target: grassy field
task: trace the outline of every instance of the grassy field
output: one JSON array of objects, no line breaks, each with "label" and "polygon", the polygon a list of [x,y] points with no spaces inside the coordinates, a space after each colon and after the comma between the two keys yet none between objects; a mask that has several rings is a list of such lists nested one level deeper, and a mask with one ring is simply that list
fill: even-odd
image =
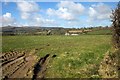
[{"label": "grassy field", "polygon": [[87,77],[98,77],[98,70],[97,72],[100,63],[103,58],[105,53],[109,50],[111,49],[111,35],[81,35],[77,36],[3,36],[2,39],[2,52],[7,52],[11,50],[21,50],[28,49],[26,50],[34,49],[38,49],[37,53],[36,54],[41,57],[49,53],[49,54],[53,54],[57,55],[55,58],[51,59],[46,73],[46,77],[66,77],[64,78],[69,77],[69,78],[74,77],[80,78]]},{"label": "grassy field", "polygon": [[86,33],[88,34],[93,35],[111,35],[112,34],[112,30],[107,29],[104,29],[100,30],[95,30],[91,32]]}]

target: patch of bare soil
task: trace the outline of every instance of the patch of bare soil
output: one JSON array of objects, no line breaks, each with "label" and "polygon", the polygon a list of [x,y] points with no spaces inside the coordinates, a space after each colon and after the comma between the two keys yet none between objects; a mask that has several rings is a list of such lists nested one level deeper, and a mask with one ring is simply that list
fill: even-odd
[{"label": "patch of bare soil", "polygon": [[0,59],[2,62],[2,67],[1,65],[2,71],[2,79],[17,78],[30,78],[34,80],[34,79],[39,78],[44,78],[44,74],[46,70],[47,65],[49,61],[49,54],[46,55],[46,56],[39,59],[35,54],[35,50],[36,49],[29,51],[31,52],[26,52],[22,51],[24,52],[13,51],[5,53],[2,53],[2,57],[1,55]]}]

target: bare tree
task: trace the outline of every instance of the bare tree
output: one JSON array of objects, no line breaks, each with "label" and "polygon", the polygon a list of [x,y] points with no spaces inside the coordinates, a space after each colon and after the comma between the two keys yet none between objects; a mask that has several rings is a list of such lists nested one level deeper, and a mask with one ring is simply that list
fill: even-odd
[{"label": "bare tree", "polygon": [[112,11],[112,17],[111,15],[112,20],[110,21],[112,21],[113,35],[113,43],[115,48],[120,49],[120,3],[119,1],[116,9]]}]

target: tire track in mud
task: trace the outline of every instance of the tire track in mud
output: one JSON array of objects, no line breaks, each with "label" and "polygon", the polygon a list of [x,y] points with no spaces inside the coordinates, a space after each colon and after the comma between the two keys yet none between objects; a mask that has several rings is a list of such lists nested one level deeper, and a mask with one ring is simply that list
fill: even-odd
[{"label": "tire track in mud", "polygon": [[19,52],[15,51],[14,53],[14,51],[12,52],[2,53],[2,57],[1,55],[0,59],[2,62],[2,67],[1,65],[2,71],[2,79],[6,79],[4,80],[11,78],[31,78],[32,80],[36,80],[38,78],[45,78],[45,74],[47,70],[47,67],[50,62],[50,61],[54,56],[55,55],[51,56],[49,55],[51,54],[46,54],[45,56],[38,58],[39,57],[35,55],[36,51],[36,49],[33,49],[33,50],[26,52]]},{"label": "tire track in mud", "polygon": [[[12,52],[2,53],[2,57],[1,55],[0,59],[2,62],[2,67],[1,65],[2,71],[2,77],[3,79],[12,78],[25,78],[30,75],[28,75],[28,72],[31,71],[34,65],[37,61],[37,56],[33,53],[35,53],[35,50],[32,50],[28,52],[16,52],[18,51]],[[28,77],[31,78],[32,76]]]},{"label": "tire track in mud", "polygon": [[[46,67],[46,62],[48,58],[50,55],[51,54],[48,54],[44,57],[40,58],[38,62],[35,64],[33,72],[34,73],[32,79],[33,80],[34,80],[38,78],[44,78],[44,76],[45,75],[40,75],[41,73],[44,74],[42,73],[47,70],[45,69]],[[43,68],[44,68],[44,69],[43,70]]]}]

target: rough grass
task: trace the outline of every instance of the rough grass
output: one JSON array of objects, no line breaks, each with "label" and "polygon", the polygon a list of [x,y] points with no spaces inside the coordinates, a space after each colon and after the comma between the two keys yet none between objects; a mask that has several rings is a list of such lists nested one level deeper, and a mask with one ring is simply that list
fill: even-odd
[{"label": "rough grass", "polygon": [[120,54],[120,49],[116,49],[114,50],[108,51],[105,55],[103,60],[102,61],[99,69],[99,73],[102,77],[103,78],[119,78],[120,76],[119,77],[120,73],[120,57],[119,52]]},{"label": "rough grass", "polygon": [[52,78],[59,77],[63,77],[68,78],[75,77],[80,78],[96,77],[100,77],[98,74],[98,67],[100,63],[103,58],[105,53],[111,48],[111,35],[82,35],[78,36],[3,36],[2,39],[3,40],[2,44],[3,52],[5,52],[16,49],[17,50],[26,49],[30,49],[34,48],[38,50],[37,51],[36,54],[41,57],[49,53],[49,54],[53,54],[57,55],[55,58],[51,59],[46,73],[46,77],[54,77]]}]

